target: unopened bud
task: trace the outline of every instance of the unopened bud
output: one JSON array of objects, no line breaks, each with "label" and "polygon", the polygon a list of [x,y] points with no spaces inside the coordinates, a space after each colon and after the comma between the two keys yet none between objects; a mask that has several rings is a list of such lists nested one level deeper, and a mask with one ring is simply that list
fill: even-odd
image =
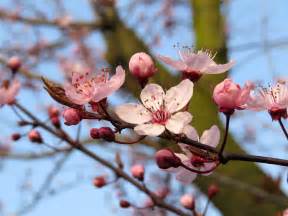
[{"label": "unopened bud", "polygon": [[81,117],[80,113],[77,109],[69,108],[65,110],[64,109],[63,116],[65,120],[65,122],[64,123],[69,126],[72,125],[76,125],[81,121]]},{"label": "unopened bud", "polygon": [[214,184],[211,184],[208,189],[208,196],[210,199],[217,195],[218,191],[219,193],[219,189],[218,185]]},{"label": "unopened bud", "polygon": [[188,194],[183,195],[180,199],[180,202],[182,206],[188,209],[193,210],[195,207],[195,201],[194,197]]},{"label": "unopened bud", "polygon": [[40,133],[36,130],[31,130],[28,135],[28,137],[31,142],[38,143],[42,143],[43,141]]},{"label": "unopened bud", "polygon": [[101,138],[107,141],[114,141],[115,139],[115,135],[113,131],[110,127],[103,127],[99,128],[100,139]]},{"label": "unopened bud", "polygon": [[58,116],[55,116],[50,119],[52,124],[57,128],[60,128],[61,125],[60,120]]},{"label": "unopened bud", "polygon": [[98,188],[100,188],[106,185],[106,178],[103,176],[97,176],[99,177],[95,177],[93,181],[94,186]]},{"label": "unopened bud", "polygon": [[179,167],[181,164],[181,160],[169,149],[163,149],[158,151],[157,151],[155,155],[156,162],[159,168],[163,169],[167,169],[172,167],[175,168]]},{"label": "unopened bud", "polygon": [[8,60],[7,65],[13,72],[17,72],[21,66],[22,64],[22,63],[19,57],[15,56],[13,56]]},{"label": "unopened bud", "polygon": [[155,193],[157,197],[161,198],[162,199],[166,198],[166,197],[170,192],[169,188],[168,187],[164,187],[159,189],[155,192]]},{"label": "unopened bud", "polygon": [[18,141],[21,137],[22,136],[18,133],[15,133],[11,135],[11,140],[16,141]]},{"label": "unopened bud", "polygon": [[49,106],[48,109],[48,114],[50,118],[57,117],[59,116],[60,112],[58,108],[54,106]]},{"label": "unopened bud", "polygon": [[119,202],[121,208],[129,208],[130,207],[130,203],[126,200],[120,200],[120,204]]},{"label": "unopened bud", "polygon": [[144,179],[144,176],[145,170],[143,165],[137,165],[139,164],[135,165],[132,166],[130,171],[131,171],[133,177],[141,181],[145,180]]},{"label": "unopened bud", "polygon": [[133,75],[141,82],[139,83],[145,85],[147,82],[149,77],[153,76],[156,72],[156,67],[155,69],[154,63],[151,57],[147,54],[143,52],[138,52],[140,53],[136,53],[130,58],[129,65],[129,69],[132,74]]}]

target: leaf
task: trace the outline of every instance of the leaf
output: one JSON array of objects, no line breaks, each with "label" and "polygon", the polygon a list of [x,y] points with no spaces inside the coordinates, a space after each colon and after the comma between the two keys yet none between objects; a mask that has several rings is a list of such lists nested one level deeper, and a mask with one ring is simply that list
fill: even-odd
[{"label": "leaf", "polygon": [[45,78],[42,77],[42,80],[45,86],[44,88],[49,94],[52,98],[61,104],[62,104],[69,107],[73,108],[78,109],[82,108],[82,106],[74,103],[66,96],[65,91],[62,87],[62,86]]}]

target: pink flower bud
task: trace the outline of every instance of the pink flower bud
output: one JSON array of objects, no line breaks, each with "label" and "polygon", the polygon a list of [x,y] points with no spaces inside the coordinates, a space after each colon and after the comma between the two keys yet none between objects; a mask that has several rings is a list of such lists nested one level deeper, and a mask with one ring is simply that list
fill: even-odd
[{"label": "pink flower bud", "polygon": [[132,74],[139,79],[147,79],[155,74],[156,70],[152,59],[150,56],[143,52],[138,52],[140,53],[136,53],[130,58],[129,65],[129,69]]},{"label": "pink flower bud", "polygon": [[69,126],[72,125],[76,125],[81,121],[81,117],[80,113],[77,109],[70,108],[66,109],[63,113],[63,116],[65,120],[65,124]]},{"label": "pink flower bud", "polygon": [[57,128],[60,128],[61,125],[60,120],[58,116],[52,116],[54,117],[50,117],[52,118],[50,119],[52,124]]},{"label": "pink flower bud", "polygon": [[99,129],[97,128],[93,128],[90,130],[90,134],[91,138],[96,139],[100,139],[101,137],[100,136]]},{"label": "pink flower bud", "polygon": [[11,135],[11,139],[14,141],[18,141],[21,137],[22,136],[18,133],[15,133]]},{"label": "pink flower bud", "polygon": [[106,185],[107,181],[106,183],[106,178],[103,176],[97,176],[99,177],[95,177],[93,181],[94,186],[98,188],[100,188]]},{"label": "pink flower bud", "polygon": [[42,143],[42,141],[43,141],[40,133],[36,130],[31,130],[28,135],[28,137],[31,142],[38,143]]},{"label": "pink flower bud", "polygon": [[48,114],[50,118],[54,117],[58,117],[60,113],[58,108],[54,106],[49,106],[48,109]]},{"label": "pink flower bud", "polygon": [[211,184],[208,188],[208,196],[210,199],[217,195],[218,191],[219,193],[219,189],[218,185],[214,184]]},{"label": "pink flower bud", "polygon": [[183,195],[180,199],[180,202],[182,206],[188,209],[193,210],[195,207],[195,201],[194,197],[188,194]]},{"label": "pink flower bud", "polygon": [[114,141],[115,139],[115,135],[113,131],[110,127],[101,127],[100,129],[99,127],[99,132],[100,138],[101,138],[107,141]]},{"label": "pink flower bud", "polygon": [[246,104],[249,98],[250,92],[254,87],[255,86],[251,83],[246,83],[244,87],[241,90],[241,87],[230,79],[226,79],[214,87],[213,98],[215,102],[218,106],[220,111],[225,113],[232,114],[235,108],[236,109],[245,109]]},{"label": "pink flower bud", "polygon": [[119,202],[121,208],[129,208],[130,207],[130,203],[128,201],[124,200],[120,200],[120,204]]},{"label": "pink flower bud", "polygon": [[145,169],[144,171],[144,166],[142,165],[136,164],[138,165],[133,165],[131,168],[131,172],[133,177],[141,181],[145,180],[144,179],[144,175]]},{"label": "pink flower bud", "polygon": [[181,160],[169,149],[163,149],[158,151],[157,151],[155,155],[156,162],[159,168],[163,169],[167,169],[172,167],[175,168],[179,167],[181,164]]},{"label": "pink flower bud", "polygon": [[15,56],[13,56],[8,60],[7,65],[13,72],[16,72],[21,67],[22,63],[19,57]]},{"label": "pink flower bud", "polygon": [[161,198],[162,199],[166,198],[166,196],[170,193],[170,189],[168,187],[164,187],[159,189],[155,192],[155,193],[157,197]]}]

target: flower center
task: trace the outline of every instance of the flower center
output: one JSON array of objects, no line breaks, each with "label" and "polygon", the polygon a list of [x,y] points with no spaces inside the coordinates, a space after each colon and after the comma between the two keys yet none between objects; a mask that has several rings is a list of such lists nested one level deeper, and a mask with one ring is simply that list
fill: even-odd
[{"label": "flower center", "polygon": [[152,123],[156,123],[158,124],[165,125],[170,116],[170,113],[164,110],[160,109],[161,110],[158,110],[152,113]]}]

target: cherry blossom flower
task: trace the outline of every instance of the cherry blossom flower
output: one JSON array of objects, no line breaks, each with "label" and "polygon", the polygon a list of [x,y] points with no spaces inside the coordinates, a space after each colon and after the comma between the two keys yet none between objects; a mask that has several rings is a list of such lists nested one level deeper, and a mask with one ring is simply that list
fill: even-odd
[{"label": "cherry blossom flower", "polygon": [[212,57],[210,53],[206,52],[200,50],[200,51],[195,52],[190,49],[186,49],[182,50],[179,50],[179,54],[180,60],[174,60],[168,57],[159,55],[158,58],[167,64],[180,71],[183,72],[183,76],[192,80],[192,81],[196,81],[204,74],[218,74],[223,73],[229,70],[235,63],[233,60],[225,64],[216,64]]},{"label": "cherry blossom flower", "polygon": [[0,106],[7,104],[12,104],[15,100],[15,98],[19,91],[20,87],[21,86],[19,81],[15,79],[10,84],[8,81],[4,81],[1,87],[0,88]]},{"label": "cherry blossom flower", "polygon": [[247,82],[243,88],[241,88],[238,84],[234,83],[231,79],[225,79],[225,80],[218,84],[214,89],[213,94],[213,98],[215,102],[218,106],[220,111],[223,112],[230,112],[235,110],[233,109],[245,109],[247,101],[249,98],[250,92],[254,87],[253,83]]},{"label": "cherry blossom flower", "polygon": [[248,107],[246,108],[256,111],[267,110],[271,115],[273,119],[273,120],[277,120],[282,117],[287,118],[288,96],[288,86],[284,83],[278,82],[273,86],[268,87],[270,88],[258,88],[254,91],[251,92],[249,99],[247,103]]},{"label": "cherry blossom flower", "polygon": [[[217,166],[217,162],[213,161],[207,161],[206,159],[199,156],[193,153],[193,150],[191,146],[183,143],[178,143],[179,146],[184,153],[174,153],[181,161],[184,165],[191,169],[196,170],[200,172],[204,175],[208,175],[212,173],[212,172]],[[220,140],[220,131],[218,127],[214,125],[209,129],[204,131],[200,139],[196,130],[192,126],[188,125],[184,128],[183,132],[189,139],[198,141],[202,143],[210,146],[215,148],[218,144]],[[186,184],[190,183],[197,177],[197,173],[189,170],[181,166],[177,168],[169,168],[167,171],[176,172],[176,179],[180,181],[181,183]]]},{"label": "cherry blossom flower", "polygon": [[132,104],[132,103],[121,105],[115,108],[115,112],[119,118],[128,123],[137,125],[134,129],[137,134],[142,135],[157,136],[161,134],[167,129],[171,132],[175,134],[181,133],[185,125],[186,125],[192,121],[192,117],[190,113],[185,111],[183,112],[178,112],[182,109],[187,105],[193,93],[193,84],[190,80],[186,79],[179,83],[178,85],[171,88],[165,93],[161,86],[154,84],[149,84],[145,86],[141,93],[140,97],[143,105],[139,104]]},{"label": "cherry blossom flower", "polygon": [[72,79],[71,84],[68,84],[64,87],[66,96],[70,98],[74,103],[79,105],[83,105],[89,102],[96,103],[107,97],[120,88],[123,84],[125,80],[125,73],[124,69],[119,65],[116,69],[116,74],[109,79],[107,70],[101,70],[101,72],[97,74],[92,74],[92,72],[86,71],[85,72],[81,71],[78,73],[72,73]]}]

